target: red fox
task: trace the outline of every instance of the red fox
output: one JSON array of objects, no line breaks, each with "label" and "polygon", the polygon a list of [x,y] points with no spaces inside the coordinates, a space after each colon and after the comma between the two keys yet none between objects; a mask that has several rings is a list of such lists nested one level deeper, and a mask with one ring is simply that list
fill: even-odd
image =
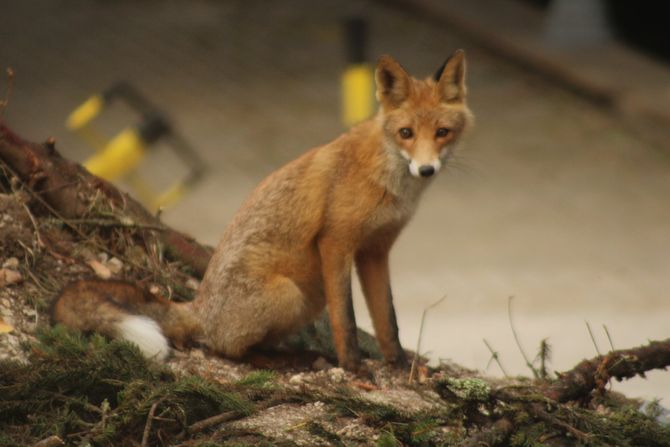
[{"label": "red fox", "polygon": [[137,342],[146,355],[164,357],[168,351],[165,336],[179,346],[195,338],[217,353],[230,358],[240,358],[253,346],[274,342],[314,320],[324,307],[328,308],[338,363],[347,370],[355,370],[361,365],[351,295],[351,270],[355,264],[381,350],[387,362],[401,366],[407,363],[399,340],[389,278],[389,252],[394,242],[415,211],[419,198],[431,179],[450,158],[457,142],[473,120],[466,103],[465,54],[458,49],[442,66],[432,79],[415,80],[390,56],[381,56],[375,72],[379,110],[376,116],[356,126],[332,142],[309,151],[270,175],[257,187],[228,225],[210,262],[194,302],[179,304],[155,297],[124,283],[78,282],[66,287],[54,304],[54,319],[81,330],[92,330]]}]

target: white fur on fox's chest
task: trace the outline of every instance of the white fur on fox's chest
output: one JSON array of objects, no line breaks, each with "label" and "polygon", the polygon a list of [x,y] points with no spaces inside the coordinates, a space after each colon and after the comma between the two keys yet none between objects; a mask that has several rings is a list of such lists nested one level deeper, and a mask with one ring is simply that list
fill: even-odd
[{"label": "white fur on fox's chest", "polygon": [[401,178],[393,185],[386,190],[387,195],[367,218],[364,227],[366,233],[371,233],[379,229],[393,227],[402,227],[408,222],[416,210],[422,191],[425,189],[426,183],[423,179],[405,178]]}]

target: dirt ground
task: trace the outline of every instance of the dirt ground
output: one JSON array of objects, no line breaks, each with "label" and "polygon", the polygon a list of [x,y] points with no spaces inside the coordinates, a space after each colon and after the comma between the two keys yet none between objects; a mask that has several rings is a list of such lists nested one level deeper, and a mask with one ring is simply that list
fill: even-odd
[{"label": "dirt ground", "polygon": [[[299,0],[270,5],[266,2],[133,2],[61,4],[38,0],[13,3],[0,18],[0,64],[14,67],[16,74],[10,105],[4,115],[9,125],[31,140],[55,136],[64,155],[83,161],[90,150],[63,127],[64,118],[82,100],[119,79],[129,79],[168,112],[210,167],[206,178],[188,197],[164,214],[166,222],[213,244],[241,202],[260,179],[308,148],[329,141],[340,133],[338,80],[344,61],[339,19],[359,12],[371,18],[371,55],[391,53],[416,75],[429,75],[455,47],[468,50],[470,102],[478,123],[462,148],[458,165],[440,174],[423,199],[416,216],[395,247],[392,259],[393,281],[402,340],[409,347],[415,347],[423,308],[446,294],[447,300],[428,315],[421,348],[435,358],[446,357],[471,368],[486,368],[490,354],[481,339],[490,341],[511,373],[528,373],[515,345],[507,318],[507,297],[514,294],[514,321],[525,349],[533,356],[542,337],[553,345],[553,367],[561,371],[596,353],[584,322],[592,324],[601,352],[610,347],[601,325],[606,325],[617,349],[668,336],[670,273],[670,205],[670,161],[668,148],[649,147],[606,112],[481,50],[454,34],[373,2],[330,2],[318,5]],[[632,395],[670,399],[670,374],[658,373],[616,387]],[[162,151],[153,154],[143,172],[161,177],[180,171],[174,160]],[[371,327],[359,292],[355,298],[359,325]],[[123,124],[113,112],[108,127]],[[490,374],[500,374],[493,365]]]}]

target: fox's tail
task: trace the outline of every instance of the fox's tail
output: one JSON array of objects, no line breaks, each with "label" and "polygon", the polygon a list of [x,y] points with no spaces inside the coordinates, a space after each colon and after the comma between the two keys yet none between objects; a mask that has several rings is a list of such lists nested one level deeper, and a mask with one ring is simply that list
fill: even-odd
[{"label": "fox's tail", "polygon": [[190,310],[188,303],[176,303],[162,297],[154,295],[132,284],[120,281],[88,280],[80,280],[67,285],[53,303],[52,316],[54,321],[84,332],[98,332],[110,337],[123,339],[137,344],[146,357],[162,361],[168,356],[170,351],[168,340],[179,347],[189,344],[197,339],[200,332],[198,324]]}]

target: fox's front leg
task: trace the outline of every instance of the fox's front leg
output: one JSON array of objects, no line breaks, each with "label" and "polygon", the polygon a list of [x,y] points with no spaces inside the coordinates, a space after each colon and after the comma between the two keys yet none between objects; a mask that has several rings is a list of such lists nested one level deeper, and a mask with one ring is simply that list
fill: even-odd
[{"label": "fox's front leg", "polygon": [[327,239],[320,242],[319,247],[327,306],[332,329],[332,334],[339,365],[347,370],[356,371],[360,365],[360,354],[356,334],[357,330],[353,308],[351,285],[352,254],[345,249],[337,240]]},{"label": "fox's front leg", "polygon": [[373,323],[375,333],[385,360],[392,364],[403,367],[407,365],[405,353],[399,341],[398,328],[391,290],[388,256],[388,250],[379,251],[364,251],[356,254],[356,264],[359,277]]}]

